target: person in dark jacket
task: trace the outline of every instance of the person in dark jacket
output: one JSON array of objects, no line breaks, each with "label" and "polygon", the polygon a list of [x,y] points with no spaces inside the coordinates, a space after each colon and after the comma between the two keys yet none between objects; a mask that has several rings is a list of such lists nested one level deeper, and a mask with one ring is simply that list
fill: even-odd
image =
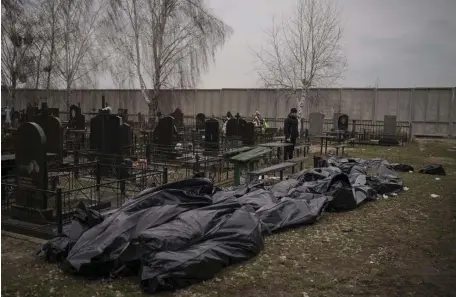
[{"label": "person in dark jacket", "polygon": [[287,118],[284,122],[284,127],[285,141],[288,142],[292,143],[293,145],[286,148],[285,153],[285,159],[292,159],[293,157],[294,146],[299,135],[298,127],[297,110],[296,108],[292,108]]}]

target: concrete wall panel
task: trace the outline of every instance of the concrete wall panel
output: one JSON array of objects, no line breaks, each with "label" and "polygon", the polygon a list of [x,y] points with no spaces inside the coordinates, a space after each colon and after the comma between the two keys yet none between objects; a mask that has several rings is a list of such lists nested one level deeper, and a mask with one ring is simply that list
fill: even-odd
[{"label": "concrete wall panel", "polygon": [[382,121],[383,120],[385,115],[397,115],[398,105],[398,91],[396,90],[391,89],[381,90],[379,89],[377,94],[376,107],[376,120]]},{"label": "concrete wall panel", "polygon": [[396,113],[398,122],[399,121],[409,121],[410,119],[410,94],[411,94],[410,90],[398,90],[397,93],[397,113]]},{"label": "concrete wall panel", "polygon": [[426,119],[426,112],[428,93],[427,95],[427,90],[418,89],[413,91],[412,101],[413,107],[413,121],[420,121],[424,122]]},{"label": "concrete wall panel", "polygon": [[428,121],[437,122],[439,117],[438,113],[439,95],[439,91],[432,90],[428,90],[427,92],[426,109],[426,116],[425,120]]}]

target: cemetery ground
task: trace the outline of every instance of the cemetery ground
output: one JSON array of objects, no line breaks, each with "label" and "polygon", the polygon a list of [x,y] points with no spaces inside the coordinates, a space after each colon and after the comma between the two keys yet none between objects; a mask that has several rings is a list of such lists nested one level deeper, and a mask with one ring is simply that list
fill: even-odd
[{"label": "cemetery ground", "polygon": [[[444,167],[448,176],[436,176],[413,173],[400,173],[405,185],[409,190],[398,195],[363,204],[354,211],[335,213],[325,213],[319,221],[313,225],[300,227],[266,237],[264,250],[256,257],[240,265],[234,265],[224,269],[212,279],[173,293],[160,293],[156,296],[326,296],[456,296],[454,284],[456,277],[456,162],[456,140],[418,140],[405,147],[356,146],[347,150],[348,155],[364,158],[377,157],[414,166],[416,170],[428,163],[441,163]],[[62,273],[56,265],[48,264],[34,256],[39,244],[15,235],[2,234],[2,296],[142,296],[137,277],[112,280],[86,280]],[[432,198],[430,194],[438,194],[438,198]]]}]

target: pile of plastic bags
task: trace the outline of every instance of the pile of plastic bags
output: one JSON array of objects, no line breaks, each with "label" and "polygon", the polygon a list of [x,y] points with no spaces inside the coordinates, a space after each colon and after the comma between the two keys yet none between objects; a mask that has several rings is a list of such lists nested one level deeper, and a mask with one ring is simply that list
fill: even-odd
[{"label": "pile of plastic bags", "polygon": [[264,235],[291,227],[314,223],[325,211],[342,211],[354,209],[363,201],[375,199],[377,195],[400,192],[403,184],[390,164],[382,159],[364,160],[360,159],[332,158],[328,160],[329,167],[306,170],[267,188],[259,181],[237,187],[223,189],[215,187],[209,180],[198,178],[184,180],[145,190],[118,209],[102,214],[80,205],[71,224],[62,235],[46,243],[38,253],[50,262],[61,262],[64,271],[88,277],[139,275],[144,292],[152,293],[162,290],[172,290],[185,287],[210,278],[226,266],[252,258],[262,250],[264,243]]}]

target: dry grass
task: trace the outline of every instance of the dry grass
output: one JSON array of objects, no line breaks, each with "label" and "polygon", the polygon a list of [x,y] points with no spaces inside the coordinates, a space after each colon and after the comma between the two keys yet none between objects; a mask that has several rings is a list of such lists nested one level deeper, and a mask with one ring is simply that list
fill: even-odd
[{"label": "dry grass", "polygon": [[[348,155],[362,157],[382,157],[391,161],[410,164],[417,168],[430,162],[441,162],[448,174],[437,181],[434,176],[411,173],[401,174],[408,189],[397,196],[368,203],[354,211],[342,213],[326,213],[319,222],[313,225],[294,229],[267,237],[265,250],[258,256],[240,265],[228,267],[211,280],[173,293],[156,294],[163,296],[319,296],[456,296],[454,281],[456,277],[456,200],[454,196],[456,188],[456,153],[446,149],[456,146],[456,142],[434,140],[417,142],[406,147],[375,147],[361,146],[348,150]],[[137,278],[89,281],[63,274],[56,266],[44,263],[33,256],[37,244],[3,235],[2,250],[2,296],[142,296]],[[439,194],[439,198],[431,198],[429,194]]]}]

